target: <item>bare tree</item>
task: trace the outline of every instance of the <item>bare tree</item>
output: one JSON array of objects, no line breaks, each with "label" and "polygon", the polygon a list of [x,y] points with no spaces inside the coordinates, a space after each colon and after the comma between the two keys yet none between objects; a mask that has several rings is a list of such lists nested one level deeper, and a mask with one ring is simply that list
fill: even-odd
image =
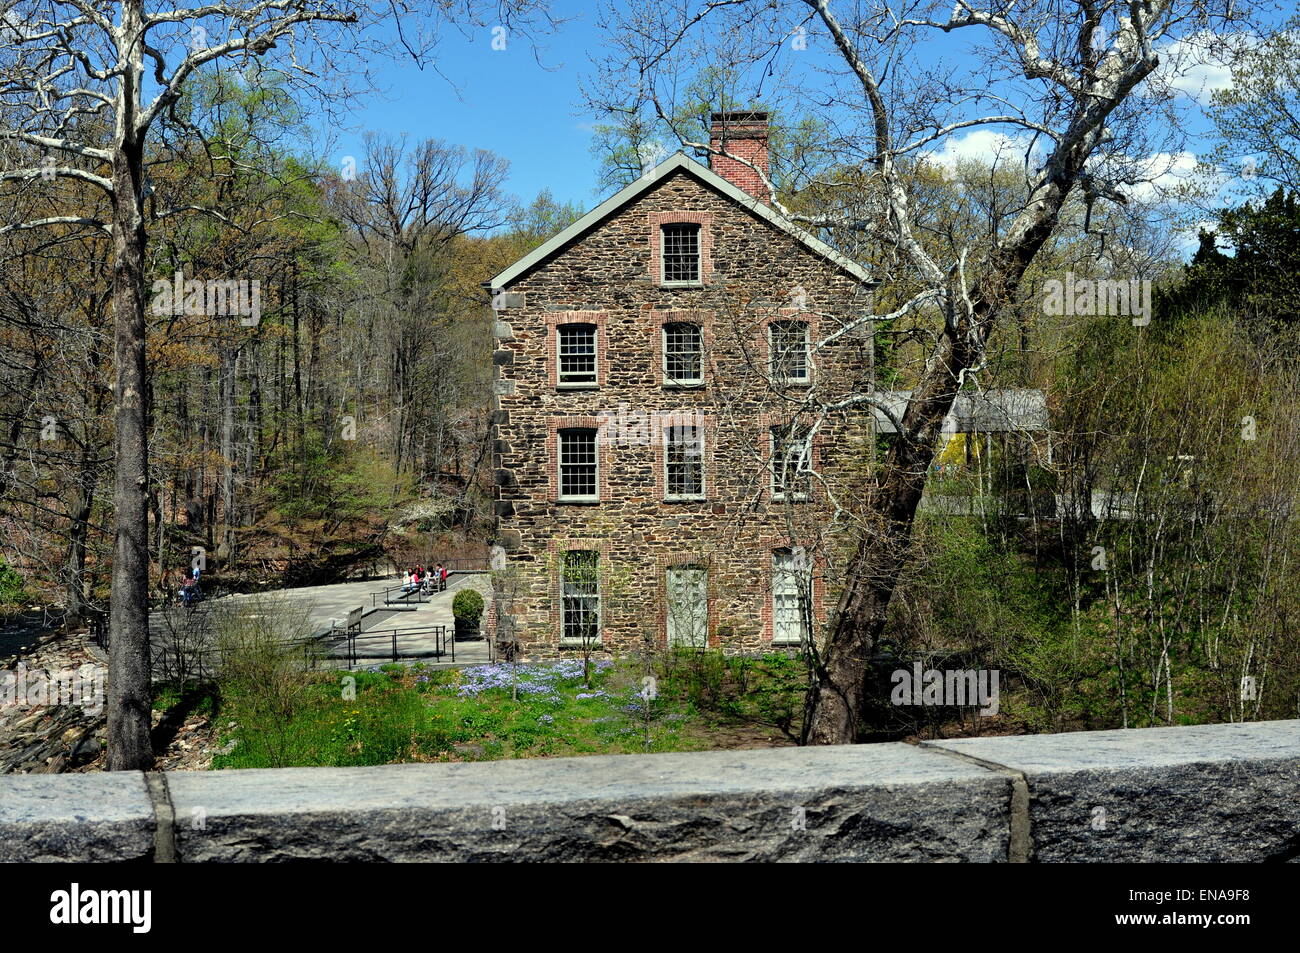
[{"label": "bare tree", "polygon": [[[84,227],[112,237],[112,308],[115,330],[115,538],[112,581],[108,767],[119,770],[146,768],[154,761],[149,739],[151,706],[147,594],[149,559],[148,519],[150,498],[147,433],[149,370],[146,348],[146,227],[151,220],[202,209],[150,207],[145,161],[147,139],[165,117],[185,129],[185,118],[175,110],[188,83],[225,61],[261,62],[295,87],[328,97],[349,92],[341,79],[363,71],[372,58],[399,48],[424,62],[441,27],[493,22],[526,29],[544,10],[535,0],[506,0],[453,6],[437,0],[226,0],[183,8],[131,0],[0,0],[0,147],[4,147],[3,181],[27,183],[36,188],[74,181],[91,185],[110,200],[107,220],[71,207],[62,212],[0,223],[0,235],[42,227]],[[373,28],[385,22],[395,25],[396,41],[383,38]],[[86,128],[105,130],[101,136],[82,135]]]},{"label": "bare tree", "polygon": [[[1162,51],[1181,39],[1227,34],[1242,18],[1229,0],[1036,0],[842,4],[830,0],[701,2],[647,14],[611,11],[612,43],[588,98],[607,115],[627,124],[648,115],[697,154],[721,154],[763,173],[746,158],[713,149],[702,131],[710,105],[757,102],[796,118],[820,102],[820,148],[799,150],[796,161],[776,166],[768,182],[788,204],[774,203],[793,220],[818,230],[875,267],[889,290],[889,307],[862,316],[857,325],[921,316],[930,319],[917,336],[925,344],[903,412],[892,414],[898,434],[861,501],[860,534],[816,669],[803,736],[806,743],[829,744],[853,741],[865,696],[864,675],[912,546],[913,523],[944,423],[960,390],[987,368],[989,337],[1074,195],[1085,204],[1084,231],[1106,245],[1090,214],[1095,203],[1126,203],[1133,189],[1168,171],[1151,157],[1172,155],[1177,125],[1158,121],[1177,107],[1171,76],[1159,70]],[[954,140],[978,130],[1021,144],[1024,186],[1017,205],[988,239],[938,251],[916,219],[916,164]],[[809,411],[886,407],[876,394],[858,389]],[[841,200],[813,214],[803,213],[788,197],[811,187]],[[973,41],[962,58],[920,55],[947,35]]]},{"label": "bare tree", "polygon": [[[397,465],[414,464],[415,472],[435,484],[444,466],[444,448],[461,436],[448,414],[463,388],[461,379],[474,364],[458,345],[456,326],[482,304],[477,297],[458,299],[452,278],[465,237],[503,225],[511,205],[502,190],[509,163],[491,153],[427,139],[408,149],[407,143],[367,134],[364,173],[334,193],[335,205],[357,252],[359,270],[367,276],[359,295],[358,307],[385,307],[382,321],[376,321],[375,339],[381,346],[375,365],[386,369],[385,388],[396,400],[391,426]],[[477,443],[485,443],[485,427]]]}]

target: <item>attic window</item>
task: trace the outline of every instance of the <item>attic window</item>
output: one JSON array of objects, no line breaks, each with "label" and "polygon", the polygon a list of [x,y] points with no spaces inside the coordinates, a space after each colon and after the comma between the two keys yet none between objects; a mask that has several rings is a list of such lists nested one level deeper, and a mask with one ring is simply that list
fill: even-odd
[{"label": "attic window", "polygon": [[673,223],[661,225],[661,240],[662,284],[697,285],[701,284],[700,224]]}]

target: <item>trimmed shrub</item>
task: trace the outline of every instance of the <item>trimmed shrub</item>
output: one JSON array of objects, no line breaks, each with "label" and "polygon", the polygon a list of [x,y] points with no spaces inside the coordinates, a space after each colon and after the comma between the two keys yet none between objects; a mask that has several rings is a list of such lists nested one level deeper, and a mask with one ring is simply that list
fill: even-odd
[{"label": "trimmed shrub", "polygon": [[476,589],[466,588],[457,593],[453,600],[452,608],[453,614],[458,621],[472,625],[477,625],[482,615],[484,608],[484,598]]}]

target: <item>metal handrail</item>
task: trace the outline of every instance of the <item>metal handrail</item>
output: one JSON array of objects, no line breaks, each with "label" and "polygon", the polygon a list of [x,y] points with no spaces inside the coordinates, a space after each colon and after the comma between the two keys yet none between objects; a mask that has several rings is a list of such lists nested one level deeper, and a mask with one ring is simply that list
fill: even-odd
[{"label": "metal handrail", "polygon": [[471,557],[445,560],[441,564],[451,572],[487,571],[490,567],[490,561],[488,557]]},{"label": "metal handrail", "polygon": [[451,661],[455,662],[455,644],[454,635],[449,639],[446,625],[436,625],[417,629],[368,630],[361,632],[348,632],[345,636],[347,644],[347,657],[350,667],[355,667],[360,657],[357,653],[357,645],[359,641],[381,638],[389,638],[391,646],[391,661],[396,662],[403,657],[398,648],[399,636],[435,635],[434,657],[440,658],[448,653],[449,645]]},{"label": "metal handrail", "polygon": [[[408,590],[404,584],[385,588],[372,594],[372,607],[376,607],[381,596],[385,605],[402,604],[409,604],[411,596],[416,596],[416,602],[427,602],[429,594],[421,587]],[[388,594],[402,590],[404,594],[400,599],[391,599]]]}]

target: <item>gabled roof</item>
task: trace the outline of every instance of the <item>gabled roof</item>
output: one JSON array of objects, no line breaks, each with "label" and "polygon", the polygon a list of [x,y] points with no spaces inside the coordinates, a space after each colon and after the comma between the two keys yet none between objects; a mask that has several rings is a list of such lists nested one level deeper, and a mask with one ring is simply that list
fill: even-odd
[{"label": "gabled roof", "polygon": [[819,239],[795,225],[775,210],[731,183],[704,165],[679,151],[664,161],[484,284],[491,289],[503,289],[605,219],[678,170],[685,172],[788,234],[811,250],[863,282],[875,283],[866,270]]}]

